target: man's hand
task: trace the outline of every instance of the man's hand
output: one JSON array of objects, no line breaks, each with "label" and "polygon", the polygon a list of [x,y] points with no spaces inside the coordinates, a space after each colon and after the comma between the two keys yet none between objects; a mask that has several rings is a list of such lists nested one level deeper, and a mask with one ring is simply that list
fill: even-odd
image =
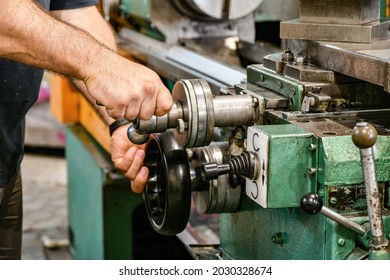
[{"label": "man's hand", "polygon": [[170,93],[156,73],[150,69],[121,57],[108,49],[97,56],[98,63],[91,63],[92,67],[88,67],[89,71],[86,74],[85,84],[90,95],[105,107],[109,116],[115,119],[119,119],[124,117],[131,120],[137,117],[145,120],[150,119],[153,115],[160,116],[168,112],[172,106],[172,98]]},{"label": "man's hand", "polygon": [[[152,114],[163,115],[172,105],[171,95],[155,72],[141,65],[129,61],[112,52],[116,50],[116,46],[112,31],[103,19],[95,7],[84,7],[86,8],[57,11],[51,12],[54,17],[86,31],[105,46],[91,62],[86,65],[83,70],[89,69],[85,83],[81,80],[73,79],[74,83],[93,106],[97,101],[107,107],[96,106],[94,107],[108,125],[116,119],[124,116],[128,119],[132,119],[137,116],[146,119],[150,118]],[[115,167],[124,172],[129,179],[133,180],[132,185],[133,192],[141,193],[148,179],[148,169],[142,164],[145,156],[144,146],[138,146],[131,143],[127,137],[127,126],[123,126],[115,130],[111,139],[111,154]],[[123,108],[116,107],[119,102]]]},{"label": "man's hand", "polygon": [[[86,31],[96,39],[97,49],[91,46],[85,46],[86,49],[90,49],[88,61],[80,69],[80,74],[81,80],[85,83],[88,93],[82,91],[86,97],[91,97],[100,104],[104,105],[107,111],[108,116],[114,119],[119,119],[125,117],[130,120],[139,117],[142,119],[149,119],[153,114],[160,116],[169,111],[172,105],[172,99],[170,93],[156,73],[148,68],[128,60],[115,53],[116,49],[116,45],[112,31],[94,6],[83,8],[50,12],[54,17],[63,21],[75,27]],[[79,58],[73,57],[74,63],[78,62]]]},{"label": "man's hand", "polygon": [[145,150],[144,152],[145,145],[135,145],[130,142],[127,137],[127,130],[129,126],[127,124],[126,126],[122,126],[115,130],[111,138],[111,157],[114,164],[116,168],[124,172],[125,176],[132,180],[132,190],[136,193],[141,193],[146,185],[148,178],[149,171],[148,171],[147,167],[143,166],[143,162],[145,157]]}]

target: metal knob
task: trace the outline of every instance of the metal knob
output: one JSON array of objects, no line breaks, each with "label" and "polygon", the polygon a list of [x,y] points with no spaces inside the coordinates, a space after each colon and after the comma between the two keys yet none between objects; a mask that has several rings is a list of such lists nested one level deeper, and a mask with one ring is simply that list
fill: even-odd
[{"label": "metal knob", "polygon": [[365,149],[370,148],[375,145],[377,138],[377,132],[375,128],[370,124],[366,122],[360,122],[358,123],[357,123],[353,130],[352,136],[352,140],[356,146],[360,149]]}]

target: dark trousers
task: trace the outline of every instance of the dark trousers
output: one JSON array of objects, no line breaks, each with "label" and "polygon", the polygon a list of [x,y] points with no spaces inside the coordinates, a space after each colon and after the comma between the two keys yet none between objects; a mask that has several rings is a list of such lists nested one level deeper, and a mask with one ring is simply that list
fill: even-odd
[{"label": "dark trousers", "polygon": [[0,192],[0,260],[5,259],[17,260],[22,258],[21,257],[22,229],[22,184],[20,171],[7,186],[3,187],[0,191],[4,194],[2,196]]}]

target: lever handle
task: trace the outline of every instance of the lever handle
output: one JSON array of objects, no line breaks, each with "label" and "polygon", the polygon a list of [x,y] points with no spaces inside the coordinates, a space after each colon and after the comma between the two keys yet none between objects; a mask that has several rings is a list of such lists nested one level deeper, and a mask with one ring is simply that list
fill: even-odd
[{"label": "lever handle", "polygon": [[364,182],[366,193],[367,208],[372,236],[371,245],[376,248],[386,245],[388,242],[384,237],[382,217],[381,210],[380,195],[377,182],[373,151],[373,146],[375,145],[377,138],[377,131],[372,125],[366,122],[358,122],[354,128],[352,135],[352,139],[354,143],[360,150],[360,154],[363,172]]},{"label": "lever handle", "polygon": [[311,214],[316,214],[320,213],[333,220],[339,223],[352,230],[356,233],[360,235],[364,235],[366,233],[366,229],[362,226],[350,220],[336,212],[323,205],[323,201],[317,194],[313,193],[308,193],[302,197],[301,202],[301,207],[306,213]]},{"label": "lever handle", "polygon": [[234,174],[238,176],[243,176],[247,178],[255,180],[258,176],[259,172],[259,160],[257,154],[250,152],[246,151],[241,154],[232,158],[227,164],[218,164],[214,162],[208,163],[203,163],[201,166],[201,175],[204,180],[212,180],[217,179],[221,175],[230,173]]},{"label": "lever handle", "polygon": [[210,162],[212,163],[203,163],[201,166],[201,175],[203,180],[213,180],[218,179],[219,176],[222,175],[230,173],[231,169],[230,165],[228,164],[219,164],[215,162]]}]

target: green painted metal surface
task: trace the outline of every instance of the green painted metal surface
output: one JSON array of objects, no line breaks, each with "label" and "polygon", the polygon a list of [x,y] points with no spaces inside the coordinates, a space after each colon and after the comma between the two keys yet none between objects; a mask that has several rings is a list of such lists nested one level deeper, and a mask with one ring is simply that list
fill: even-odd
[{"label": "green painted metal surface", "polygon": [[151,4],[152,0],[121,0],[121,2],[119,8],[124,12],[127,14],[138,17],[144,19],[150,20],[151,16]]},{"label": "green painted metal surface", "polygon": [[272,90],[289,98],[289,109],[295,111],[299,111],[301,106],[302,101],[304,96],[304,86],[296,81],[290,79],[284,76],[275,73],[265,69],[262,65],[251,65],[246,68],[247,72],[247,77],[248,83],[254,84]]},{"label": "green painted metal surface", "polygon": [[[301,260],[332,260],[359,259],[368,257],[368,249],[363,242],[359,242],[354,232],[336,222],[321,215],[308,215],[299,208],[264,209],[247,198],[239,212],[232,214],[220,214],[220,227],[221,245],[224,259],[263,259],[286,260],[290,259]],[[367,215],[363,213],[359,215],[350,215],[341,213],[358,224],[365,224],[368,220]],[[383,215],[385,236],[388,237],[390,230],[390,217],[387,210]],[[388,252],[380,251],[369,258],[385,259],[389,257]],[[273,236],[278,233],[282,236],[283,244],[277,244],[273,243]]]},{"label": "green painted metal surface", "polygon": [[390,1],[388,0],[381,0],[381,11],[380,15],[381,13],[381,18],[384,19],[389,19],[390,17]]},{"label": "green painted metal surface", "polygon": [[[315,260],[324,258],[325,248],[324,246],[326,233],[325,230],[324,217],[320,215],[312,216],[305,213],[299,208],[264,209],[251,200],[247,197],[244,202],[242,207],[238,213],[224,214],[220,214],[220,230],[221,246],[224,252],[234,259],[263,259],[286,260],[290,259],[301,260]],[[277,233],[281,233],[283,244],[276,244],[272,242],[272,237]]]},{"label": "green painted metal surface", "polygon": [[132,215],[134,210],[142,201],[141,196],[134,194],[130,188],[130,182],[114,172],[114,168],[108,156],[88,134],[79,126],[71,126],[66,129],[66,156],[68,167],[68,198],[69,226],[72,256],[76,259],[132,259],[133,249],[133,220]]},{"label": "green painted metal surface", "polygon": [[123,17],[127,19],[131,18],[130,23],[139,30],[137,31],[147,36],[160,41],[165,41],[165,36],[158,30],[153,22],[152,5],[152,0],[122,0],[119,6]]},{"label": "green painted metal surface", "polygon": [[[305,194],[314,190],[316,185],[316,173],[311,174],[310,169],[317,167],[316,158],[316,152],[310,150],[311,144],[317,146],[317,138],[313,134],[302,128],[291,124],[283,125],[264,125],[251,127],[249,131],[253,131],[253,138],[248,132],[248,138],[253,139],[253,151],[257,150],[261,164],[261,168],[265,170],[258,180],[256,186],[260,186],[264,184],[262,179],[265,179],[267,184],[266,205],[260,204],[267,208],[299,207],[301,198]],[[260,193],[260,202],[262,194],[262,188],[255,193]],[[250,150],[250,143],[247,148]],[[251,187],[247,186],[248,190]]]},{"label": "green painted metal surface", "polygon": [[[324,185],[333,186],[337,186],[359,184],[363,182],[362,170],[359,150],[353,143],[350,136],[339,136],[335,137],[324,137],[320,139],[319,162],[319,183]],[[390,181],[390,173],[388,169],[390,162],[390,136],[379,136],[376,144],[373,148],[376,167],[376,173],[378,182],[386,182]]]},{"label": "green painted metal surface", "polygon": [[[356,246],[355,233],[349,229],[330,219],[326,219],[326,242],[325,259],[330,260],[340,260],[347,259],[349,255],[353,252]],[[352,221],[357,221],[359,220],[349,217]]]},{"label": "green painted metal surface", "polygon": [[[371,237],[369,231],[367,235],[363,237],[356,237],[352,231],[334,221],[327,219],[326,224],[326,228],[327,234],[326,238],[327,248],[325,257],[328,259],[340,260],[345,259],[356,259],[355,253],[357,248],[364,249],[358,251],[361,258],[362,257],[372,259],[378,258],[379,259],[389,259],[389,253],[385,250],[379,250],[378,252],[369,254],[369,241]],[[362,213],[359,215],[348,215],[348,213],[340,213],[342,214],[355,223],[363,225],[368,229],[369,229],[368,218],[367,213]],[[390,218],[388,209],[383,211],[383,224],[385,237],[387,238],[390,232]]]},{"label": "green painted metal surface", "polygon": [[[389,259],[389,254],[388,250],[369,251],[370,234],[360,238],[351,230],[327,218],[320,214],[313,216],[304,213],[299,207],[287,208],[276,204],[277,209],[264,209],[246,196],[242,206],[238,213],[220,215],[220,225],[221,247],[225,259],[317,259],[332,260],[355,259]],[[311,137],[319,141],[308,142],[303,145],[296,145],[288,133],[283,129],[287,125],[265,125],[253,127],[269,136],[271,142],[276,140],[280,142],[269,149],[269,164],[275,172],[269,175],[271,179],[267,190],[278,196],[276,201],[289,201],[291,192],[301,192],[302,182],[287,175],[294,172],[294,165],[303,163],[305,169],[309,166],[316,167],[318,171],[318,177],[311,183],[309,191],[317,192],[322,198],[326,206],[355,222],[359,224],[364,224],[369,229],[364,191],[362,169],[359,151],[353,143],[350,136]],[[390,137],[380,135],[374,148],[374,152],[378,181],[382,190],[390,187],[382,182],[390,182],[390,172],[387,167],[390,163]],[[339,193],[348,192],[356,192],[355,199],[348,204],[332,203],[329,198],[336,193],[338,189]],[[390,228],[390,212],[386,209],[382,209],[385,237],[389,238]],[[309,162],[308,147],[310,143],[318,144],[312,155],[313,159]],[[383,198],[384,206],[389,205],[389,196]],[[284,241],[275,243],[275,236]],[[353,197],[343,196],[349,199]]]}]

